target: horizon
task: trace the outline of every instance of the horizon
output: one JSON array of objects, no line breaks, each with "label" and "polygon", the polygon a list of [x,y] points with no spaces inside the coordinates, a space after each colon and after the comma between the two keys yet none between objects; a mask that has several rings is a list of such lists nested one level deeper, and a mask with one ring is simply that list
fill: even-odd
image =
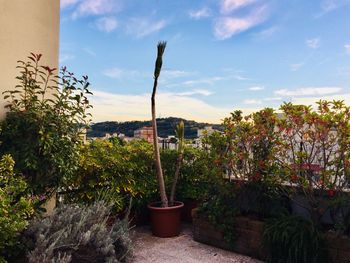
[{"label": "horizon", "polygon": [[154,0],[143,2],[132,0],[61,0],[60,51],[60,66],[66,66],[77,75],[88,75],[94,95],[91,97],[93,122],[112,121],[142,121],[151,119],[151,108],[150,101],[157,42],[163,40],[167,41],[162,72],[160,76],[156,102],[158,117],[176,116],[189,120],[218,124],[234,110],[241,110],[246,114],[268,107],[276,109],[284,102],[312,105],[320,99],[341,99],[350,105],[350,33],[349,0],[294,1],[262,0],[217,0],[190,1],[181,0],[174,2]]}]

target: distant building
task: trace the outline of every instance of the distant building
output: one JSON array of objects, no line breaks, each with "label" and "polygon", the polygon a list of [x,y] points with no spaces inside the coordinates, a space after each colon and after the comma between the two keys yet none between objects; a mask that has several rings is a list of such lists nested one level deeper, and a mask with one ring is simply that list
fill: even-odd
[{"label": "distant building", "polygon": [[158,147],[162,149],[169,149],[176,150],[178,146],[178,141],[176,137],[174,136],[169,136],[166,138],[158,138]]},{"label": "distant building", "polygon": [[136,138],[143,139],[151,143],[153,142],[153,137],[154,137],[153,133],[153,129],[152,127],[148,127],[144,126],[144,127],[138,129],[134,131],[134,137]]},{"label": "distant building", "polygon": [[204,136],[213,134],[213,133],[218,130],[212,128],[212,126],[207,126],[205,127],[203,128],[205,129],[198,129],[197,132],[197,137],[200,138],[204,137]]},{"label": "distant building", "polygon": [[104,137],[103,138],[103,139],[118,138],[119,137],[118,133],[112,133],[114,134],[106,133]]}]

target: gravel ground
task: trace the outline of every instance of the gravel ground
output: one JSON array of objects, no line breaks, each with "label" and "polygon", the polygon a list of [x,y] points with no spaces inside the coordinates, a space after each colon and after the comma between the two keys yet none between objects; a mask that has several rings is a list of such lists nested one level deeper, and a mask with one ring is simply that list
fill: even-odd
[{"label": "gravel ground", "polygon": [[170,238],[159,238],[152,236],[149,227],[139,227],[135,229],[134,237],[135,243],[134,257],[132,262],[135,263],[217,263],[261,263],[261,261],[245,256],[196,242],[192,238],[191,225],[184,225],[182,233],[178,237]]}]

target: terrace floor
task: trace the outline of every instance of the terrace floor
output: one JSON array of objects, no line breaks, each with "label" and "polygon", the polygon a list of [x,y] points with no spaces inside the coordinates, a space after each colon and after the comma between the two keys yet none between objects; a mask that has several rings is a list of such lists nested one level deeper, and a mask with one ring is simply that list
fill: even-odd
[{"label": "terrace floor", "polygon": [[196,242],[192,238],[191,224],[184,224],[182,233],[178,237],[172,238],[158,238],[152,235],[148,226],[138,227],[135,230],[134,237],[135,243],[134,258],[132,262],[137,263],[216,263],[259,263],[261,261],[245,256],[234,253],[200,243]]}]

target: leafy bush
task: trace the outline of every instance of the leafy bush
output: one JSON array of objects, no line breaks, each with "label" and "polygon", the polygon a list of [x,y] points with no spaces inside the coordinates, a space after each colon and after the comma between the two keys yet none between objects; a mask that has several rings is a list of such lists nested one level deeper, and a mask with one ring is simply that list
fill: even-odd
[{"label": "leafy bush", "polygon": [[19,61],[20,74],[17,78],[19,83],[14,90],[5,91],[4,99],[8,101],[7,107],[8,111],[6,117],[1,126],[0,141],[2,140],[1,153],[8,153],[12,155],[15,161],[15,169],[24,175],[29,185],[36,194],[50,195],[59,185],[63,177],[73,176],[78,164],[79,150],[82,140],[81,135],[89,115],[86,111],[91,107],[87,98],[89,83],[86,76],[81,80],[76,79],[73,74],[63,68],[59,77],[55,75],[56,69],[40,65],[41,55],[30,54],[27,62]]},{"label": "leafy bush", "polygon": [[144,141],[133,141],[129,143],[122,143],[117,140],[95,140],[83,146],[79,161],[79,168],[74,177],[67,178],[64,182],[64,190],[62,193],[66,202],[89,204],[93,203],[100,198],[101,192],[108,192],[110,200],[114,205],[114,212],[122,212],[127,206],[127,201],[130,197],[134,197],[134,210],[143,209],[157,191],[156,179],[152,174],[153,170],[152,151],[152,146],[148,143]]},{"label": "leafy bush", "polygon": [[312,221],[306,220],[300,216],[290,215],[285,215],[272,219],[265,225],[263,236],[263,242],[269,254],[268,257],[268,262],[275,263],[310,263],[327,262],[327,256],[322,248],[322,241],[321,236],[317,228]]},{"label": "leafy bush", "polygon": [[64,181],[65,191],[66,191],[65,200],[74,203],[92,204],[99,199],[101,192],[109,190],[111,198],[116,210],[120,211],[124,209],[123,197],[122,193],[132,191],[131,186],[133,182],[132,165],[129,161],[125,148],[116,141],[113,143],[107,140],[96,140],[83,146],[81,150],[79,161],[79,167],[75,175]]},{"label": "leafy bush", "polygon": [[33,208],[31,200],[28,195],[26,182],[22,178],[15,175],[13,171],[14,163],[13,159],[8,155],[4,155],[0,161],[0,263],[6,257],[12,256],[17,252],[21,245],[20,243],[19,236],[20,232],[26,228],[29,216],[33,213]]},{"label": "leafy bush", "polygon": [[[210,186],[218,180],[221,180],[223,178],[217,178],[213,165],[212,160],[208,158],[207,154],[204,150],[196,148],[191,148],[187,147],[184,152],[184,160],[179,179],[178,186],[178,192],[177,190],[179,200],[190,200],[203,201],[208,198]],[[165,165],[167,163],[163,162]]]},{"label": "leafy bush", "polygon": [[32,242],[33,250],[27,254],[30,263],[43,262],[123,262],[132,254],[132,243],[129,236],[128,220],[116,221],[109,230],[106,223],[110,213],[110,207],[102,202],[97,202],[91,206],[65,205],[57,208],[51,216],[44,219],[33,221],[28,228],[26,235]]}]

